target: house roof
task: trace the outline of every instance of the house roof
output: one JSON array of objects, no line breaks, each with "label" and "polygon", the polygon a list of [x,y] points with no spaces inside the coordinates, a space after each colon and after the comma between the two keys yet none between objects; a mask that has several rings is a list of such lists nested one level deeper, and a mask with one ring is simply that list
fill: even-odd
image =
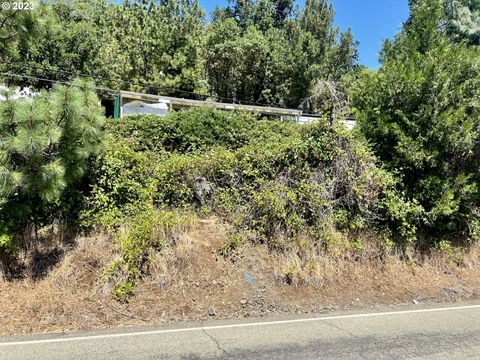
[{"label": "house roof", "polygon": [[155,101],[164,102],[170,104],[174,108],[203,107],[226,110],[234,110],[252,112],[262,114],[293,116],[299,116],[303,113],[301,110],[255,105],[247,105],[231,103],[225,103],[208,101],[194,100],[188,99],[146,94],[126,91],[120,91],[121,98],[125,98],[138,100]]}]

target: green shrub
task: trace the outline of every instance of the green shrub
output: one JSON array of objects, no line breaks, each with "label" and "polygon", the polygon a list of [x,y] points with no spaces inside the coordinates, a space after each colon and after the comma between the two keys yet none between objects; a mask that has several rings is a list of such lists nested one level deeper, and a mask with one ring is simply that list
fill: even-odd
[{"label": "green shrub", "polygon": [[19,269],[17,261],[18,247],[14,240],[14,236],[8,228],[4,225],[0,224],[0,275],[4,276],[8,279],[19,276]]},{"label": "green shrub", "polygon": [[277,121],[259,121],[250,114],[212,110],[199,108],[169,113],[161,118],[155,115],[134,115],[119,119],[110,120],[108,128],[118,139],[131,139],[134,150],[141,151],[150,150],[158,152],[177,152],[183,154],[202,151],[217,146],[224,147],[228,149],[237,149],[259,138],[264,138],[277,135],[284,136],[295,131],[297,125],[290,123],[284,123]]},{"label": "green shrub", "polygon": [[252,219],[251,224],[259,233],[263,237],[267,239],[281,239],[283,235],[287,238],[294,238],[300,231],[304,224],[304,220],[296,210],[295,205],[299,202],[297,193],[288,187],[274,182],[266,182],[258,191],[253,194],[250,209]]},{"label": "green shrub", "polygon": [[[321,228],[333,222],[346,231],[385,224],[408,227],[401,218],[404,214],[396,208],[401,200],[400,194],[393,200],[394,179],[376,166],[375,159],[364,145],[341,126],[333,127],[321,122],[302,127],[286,125],[275,121],[257,123],[255,140],[239,148],[215,146],[194,152],[189,150],[168,152],[163,148],[157,151],[136,149],[137,143],[129,135],[124,140],[115,133],[107,148],[107,153],[98,166],[99,178],[91,203],[91,213],[101,215],[104,224],[117,225],[147,206],[175,208],[201,207],[238,220],[236,226],[256,231],[259,239],[275,247],[286,245],[274,242],[280,239],[294,239],[309,228]],[[208,196],[201,200],[197,189],[199,182],[208,187]],[[227,122],[224,136],[237,127]],[[137,117],[136,129],[142,129],[141,117]],[[162,130],[156,129],[156,136],[162,138]],[[406,230],[400,235],[409,235]],[[193,111],[178,114],[197,113]],[[147,122],[147,130],[152,126]],[[202,110],[201,115],[209,114]]]},{"label": "green shrub", "polygon": [[397,183],[397,193],[411,200],[414,208],[413,213],[423,211],[417,222],[413,222],[405,206],[392,197],[388,206],[399,216],[405,235],[410,237],[416,232],[427,238],[430,244],[443,240],[465,241],[479,236],[475,232],[480,205],[480,175],[478,168],[480,157],[480,106],[478,100],[480,96],[480,48],[467,46],[463,43],[454,44],[441,29],[443,12],[440,1],[422,1],[412,6],[412,18],[393,42],[386,42],[382,54],[382,66],[377,73],[361,73],[356,84],[352,88],[352,97],[357,108],[357,117],[361,132],[371,142],[373,149],[389,171],[397,173],[401,181]]},{"label": "green shrub", "polygon": [[139,279],[144,275],[147,270],[149,262],[153,253],[161,251],[163,248],[176,241],[176,237],[183,231],[195,222],[195,214],[190,212],[186,212],[166,210],[160,210],[151,208],[140,212],[130,220],[128,224],[118,230],[116,235],[119,239],[118,248],[120,259],[115,260],[105,271],[103,280],[112,282],[114,295],[118,300],[127,301],[131,297]]},{"label": "green shrub", "polygon": [[[167,142],[169,127],[153,127],[153,117],[133,117],[119,124],[106,144],[106,151],[96,167],[98,181],[94,188],[86,218],[108,228],[117,238],[120,257],[106,270],[105,279],[113,283],[114,294],[118,299],[127,300],[132,294],[138,281],[147,270],[150,256],[167,245],[172,234],[187,223],[189,217],[196,213],[204,215],[212,212],[225,218],[232,226],[231,236],[219,247],[219,253],[225,256],[233,256],[240,245],[253,241],[263,242],[272,249],[281,250],[312,245],[336,257],[346,250],[361,252],[364,244],[355,240],[358,232],[367,228],[390,234],[398,246],[406,246],[414,242],[418,220],[422,213],[421,208],[417,203],[406,200],[393,175],[378,167],[375,158],[365,144],[341,126],[332,126],[319,122],[303,127],[287,125],[276,121],[246,124],[253,137],[249,141],[231,140],[238,135],[233,133],[246,120],[234,114],[220,115],[213,111],[179,112],[172,118],[183,122],[181,115],[192,116],[214,114],[215,119],[232,115],[238,123],[231,119],[224,126],[216,124],[217,140],[209,134],[195,131],[185,125],[174,146]],[[157,122],[163,123],[163,118],[155,118]],[[349,242],[349,234],[353,235],[353,241]],[[212,123],[203,119],[204,125]],[[122,133],[130,128],[131,133]]]},{"label": "green shrub", "polygon": [[462,248],[452,246],[452,244],[448,241],[442,240],[444,241],[441,241],[435,245],[436,249],[440,251],[440,253],[447,257],[447,259],[448,259],[454,263],[459,266],[463,264],[464,264],[464,249]]},{"label": "green shrub", "polygon": [[109,138],[105,144],[106,151],[96,162],[93,172],[96,180],[92,190],[94,196],[90,197],[88,206],[82,215],[84,225],[88,227],[98,224],[106,228],[116,227],[124,223],[124,219],[134,215],[152,206],[156,187],[155,173],[159,162],[159,155],[153,152],[142,152],[133,150],[128,140],[122,141],[115,138]]},{"label": "green shrub", "polygon": [[0,258],[2,258],[2,253],[6,256],[11,256],[15,254],[17,249],[12,237],[12,236],[6,233],[1,233],[0,231]]}]

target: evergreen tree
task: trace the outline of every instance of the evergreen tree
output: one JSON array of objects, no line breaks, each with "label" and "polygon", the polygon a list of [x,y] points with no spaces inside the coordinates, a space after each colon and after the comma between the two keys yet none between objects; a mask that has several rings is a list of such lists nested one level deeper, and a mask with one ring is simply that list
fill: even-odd
[{"label": "evergreen tree", "polygon": [[311,95],[310,91],[319,80],[332,81],[339,81],[343,75],[354,70],[358,55],[356,44],[350,29],[345,33],[340,33],[339,29],[333,26],[335,12],[333,6],[326,0],[307,0],[297,22],[293,23],[290,36],[294,45],[293,52],[295,56],[295,67],[292,76],[292,89],[288,103],[298,105],[307,97]]},{"label": "evergreen tree", "polygon": [[480,45],[480,0],[444,0],[446,19],[447,33],[456,41],[465,40],[474,45]]},{"label": "evergreen tree", "polygon": [[[92,73],[101,76],[110,76],[110,65],[103,55],[102,50],[109,41],[110,36],[108,32],[109,14],[110,5],[102,0],[73,0],[68,2],[56,1],[49,4],[49,17],[51,21],[43,26],[42,36],[37,36],[35,41],[30,42],[29,46],[21,48],[18,52],[9,56],[8,61],[17,64],[26,63],[31,66],[24,66],[8,64],[4,67],[26,75],[54,80],[68,80],[74,77],[78,72],[86,74]],[[27,78],[16,78],[9,83],[24,86],[32,86],[39,89],[51,87],[51,83]]]},{"label": "evergreen tree", "polygon": [[229,5],[223,9],[217,9],[214,13],[214,22],[220,21],[229,18],[235,19],[240,27],[245,29],[249,26],[253,25],[262,30],[265,31],[272,27],[281,28],[285,25],[285,21],[292,14],[293,8],[293,0],[229,0]]},{"label": "evergreen tree", "polygon": [[44,26],[49,22],[49,16],[48,7],[42,2],[32,1],[28,4],[32,4],[34,10],[22,11],[15,10],[11,8],[7,10],[0,10],[0,61],[20,50],[26,49],[42,36]]},{"label": "evergreen tree", "polygon": [[[286,1],[259,0],[255,1],[237,1],[222,11],[217,10],[211,30],[207,38],[206,55],[206,73],[208,82],[214,94],[249,101],[258,101],[297,108],[304,99],[310,96],[310,91],[319,80],[339,81],[343,75],[352,71],[355,67],[357,56],[356,43],[350,30],[342,34],[333,24],[334,10],[327,0],[308,0],[300,13],[291,16],[292,2]],[[279,11],[283,14],[278,22]]]},{"label": "evergreen tree", "polygon": [[[34,67],[14,67],[16,71],[32,76],[58,80],[69,80],[79,73],[108,78],[124,80],[125,82],[98,80],[96,81],[109,88],[185,96],[185,93],[174,91],[177,89],[204,92],[205,86],[202,77],[203,46],[204,34],[203,11],[196,0],[129,0],[122,5],[104,0],[75,0],[66,2],[60,1],[47,4],[55,23],[45,27],[44,34],[33,43],[8,58],[10,62],[22,63],[27,62]],[[20,85],[31,85],[37,88],[50,87],[49,83],[28,79],[16,79],[13,83]],[[159,86],[161,90],[155,87],[133,86],[129,82],[147,83]],[[42,67],[53,71],[41,69],[38,65]]]},{"label": "evergreen tree", "polygon": [[[203,91],[202,78],[203,21],[204,13],[196,0],[164,0],[157,2],[153,0],[128,0],[120,7],[116,5],[113,9],[113,16],[110,26],[111,38],[104,52],[106,60],[112,67],[112,73],[122,80],[153,84],[165,88],[162,93],[184,97],[184,93],[169,90],[166,88],[180,89],[188,91]],[[145,91],[158,94],[159,89],[130,86],[132,90]]]},{"label": "evergreen tree", "polygon": [[70,87],[56,85],[50,93],[45,91],[31,99],[12,100],[10,91],[5,91],[6,100],[0,102],[0,228],[8,228],[10,232],[22,230],[32,223],[36,229],[52,220],[53,215],[63,206],[68,206],[68,197],[79,184],[87,169],[89,158],[100,150],[101,142],[101,130],[104,118],[102,109],[92,84],[84,81],[75,81],[75,85]]},{"label": "evergreen tree", "polygon": [[221,97],[231,98],[237,101],[249,102],[260,101],[262,89],[261,80],[265,74],[265,66],[268,56],[268,45],[265,38],[261,32],[254,27],[249,27],[243,36],[239,25],[231,19],[216,24],[212,27],[207,43],[206,62],[205,62],[208,79],[213,91]]},{"label": "evergreen tree", "polygon": [[480,161],[480,105],[477,100],[480,96],[480,49],[463,43],[455,44],[440,30],[444,15],[442,3],[436,0],[419,0],[412,8],[412,18],[392,42],[387,41],[382,52],[382,66],[378,73],[364,72],[353,89],[354,104],[358,110],[357,118],[362,132],[372,144],[374,150],[388,168],[398,173],[402,179],[402,189],[411,198],[415,198],[424,209],[424,215],[420,222],[419,230],[431,241],[443,239],[459,241],[478,237],[480,228],[480,201],[478,165]]},{"label": "evergreen tree", "polygon": [[[293,12],[293,0],[236,0],[223,10],[217,9],[212,24],[205,25],[203,11],[196,0],[126,0],[123,5],[105,0],[73,0],[68,2],[56,1],[44,5],[52,13],[52,23],[44,27],[44,33],[28,46],[9,53],[7,61],[17,63],[27,62],[29,66],[5,65],[0,67],[4,71],[8,69],[22,74],[55,80],[69,80],[79,73],[121,80],[119,81],[97,80],[104,87],[183,97],[197,97],[196,93],[215,97],[247,102],[261,102],[297,108],[308,95],[313,86],[320,80],[337,81],[355,67],[357,53],[351,30],[341,34],[333,25],[334,11],[328,0],[307,0],[303,10]],[[31,85],[37,88],[51,87],[50,83],[28,78],[11,78],[10,84]],[[132,81],[153,86],[133,85]]]}]

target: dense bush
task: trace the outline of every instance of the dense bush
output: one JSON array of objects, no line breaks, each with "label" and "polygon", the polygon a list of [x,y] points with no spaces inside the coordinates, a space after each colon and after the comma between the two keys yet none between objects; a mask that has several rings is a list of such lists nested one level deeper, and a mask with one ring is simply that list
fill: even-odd
[{"label": "dense bush", "polygon": [[442,8],[439,1],[419,1],[412,9],[412,19],[392,43],[387,42],[383,51],[383,64],[378,73],[363,72],[353,90],[360,130],[371,143],[375,152],[390,170],[397,172],[401,179],[399,190],[404,191],[407,197],[416,200],[422,209],[419,225],[420,233],[432,243],[443,239],[459,241],[479,236],[480,194],[479,190],[480,134],[480,49],[462,44],[453,44],[445,34],[438,30],[442,15]]},{"label": "dense bush", "polygon": [[368,228],[386,232],[401,247],[411,244],[414,239],[419,212],[417,204],[405,200],[403,194],[396,189],[396,180],[392,175],[378,167],[369,149],[342,126],[330,126],[322,121],[306,126],[270,120],[257,121],[246,115],[199,109],[171,114],[165,117],[138,116],[110,122],[108,126],[111,136],[106,142],[106,151],[95,167],[98,180],[94,187],[89,208],[84,214],[85,224],[98,224],[106,228],[118,238],[120,258],[109,267],[106,276],[113,285],[115,296],[127,299],[148,263],[149,255],[154,248],[161,249],[155,233],[157,224],[162,228],[166,218],[158,219],[158,214],[175,214],[176,219],[191,217],[196,212],[203,214],[212,212],[230,222],[234,229],[230,238],[220,249],[223,254],[231,253],[239,244],[249,241],[266,243],[270,248],[283,251],[306,241],[323,249],[352,233]]},{"label": "dense bush", "polygon": [[295,125],[290,123],[283,123],[267,121],[259,121],[249,113],[237,113],[207,109],[196,109],[177,112],[171,112],[163,117],[152,115],[134,115],[119,119],[114,119],[109,122],[108,129],[116,138],[130,139],[130,146],[137,151],[151,150],[160,153],[164,151],[169,152],[187,153],[205,150],[215,146],[220,146],[230,149],[236,149],[260,138],[265,138],[278,134],[282,136],[293,134]]},{"label": "dense bush", "polygon": [[[231,170],[236,158],[241,158],[247,168],[244,175],[261,171],[267,174],[271,172],[269,163],[262,161],[255,163],[249,154],[240,152],[235,156],[236,150],[250,143],[261,143],[268,148],[278,147],[289,138],[299,138],[299,125],[287,122],[257,120],[249,115],[201,109],[170,113],[166,117],[151,116],[133,116],[118,120],[112,120],[106,125],[111,136],[106,142],[107,151],[95,166],[97,182],[95,186],[95,197],[91,200],[94,204],[91,208],[92,215],[104,225],[114,225],[120,219],[119,214],[128,215],[146,204],[161,206],[179,207],[194,204],[196,200],[194,185],[203,177],[216,178],[216,182],[232,186],[235,176]],[[88,223],[92,218],[87,210],[85,218]]]},{"label": "dense bush", "polygon": [[[377,167],[374,159],[366,147],[342,127],[331,127],[321,122],[306,127],[277,121],[253,121],[241,115],[202,110],[191,110],[164,118],[139,116],[108,125],[114,135],[107,145],[108,150],[97,166],[98,181],[91,202],[91,213],[102,225],[116,227],[139,210],[150,206],[176,208],[202,207],[218,213],[242,219],[239,226],[257,231],[259,241],[272,242],[282,238],[287,242],[310,228],[320,229],[342,217],[342,228],[388,225],[395,229],[402,229],[400,237],[408,237],[414,225],[415,205],[404,201],[394,187],[395,181],[392,176]],[[167,145],[171,128],[176,128],[175,147]],[[163,124],[173,124],[172,118],[188,125],[169,126],[167,131]],[[239,135],[237,129],[247,123],[243,135]],[[196,131],[192,124],[198,119],[200,131]],[[215,129],[214,135],[202,128]],[[207,117],[213,113],[213,120]],[[210,143],[217,146],[208,147]]]}]

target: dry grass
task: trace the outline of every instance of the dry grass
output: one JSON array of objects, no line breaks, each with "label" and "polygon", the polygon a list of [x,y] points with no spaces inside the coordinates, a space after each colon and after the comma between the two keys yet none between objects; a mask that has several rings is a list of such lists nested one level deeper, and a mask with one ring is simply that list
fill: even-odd
[{"label": "dry grass", "polygon": [[[218,255],[219,244],[226,239],[230,227],[215,218],[201,221],[188,232],[181,235],[175,245],[164,250],[153,259],[149,267],[149,274],[139,285],[132,300],[127,304],[119,304],[102,291],[102,285],[98,280],[104,268],[117,255],[112,247],[112,240],[102,233],[93,237],[76,239],[75,245],[51,244],[59,253],[59,259],[40,277],[10,282],[0,282],[0,335],[100,328],[190,320],[200,320],[209,317],[207,310],[213,308],[216,318],[235,318],[249,316],[262,316],[269,313],[319,312],[334,308],[372,307],[416,301],[450,301],[474,299],[480,297],[480,246],[472,247],[463,257],[463,264],[458,266],[442,253],[434,252],[427,257],[401,262],[398,257],[386,256],[380,244],[367,235],[362,240],[363,248],[350,251],[341,246],[330,246],[330,253],[320,252],[313,247],[299,247],[285,253],[273,253],[263,245],[246,244],[231,258],[226,259]],[[40,253],[50,252],[52,248],[45,247]]]}]

